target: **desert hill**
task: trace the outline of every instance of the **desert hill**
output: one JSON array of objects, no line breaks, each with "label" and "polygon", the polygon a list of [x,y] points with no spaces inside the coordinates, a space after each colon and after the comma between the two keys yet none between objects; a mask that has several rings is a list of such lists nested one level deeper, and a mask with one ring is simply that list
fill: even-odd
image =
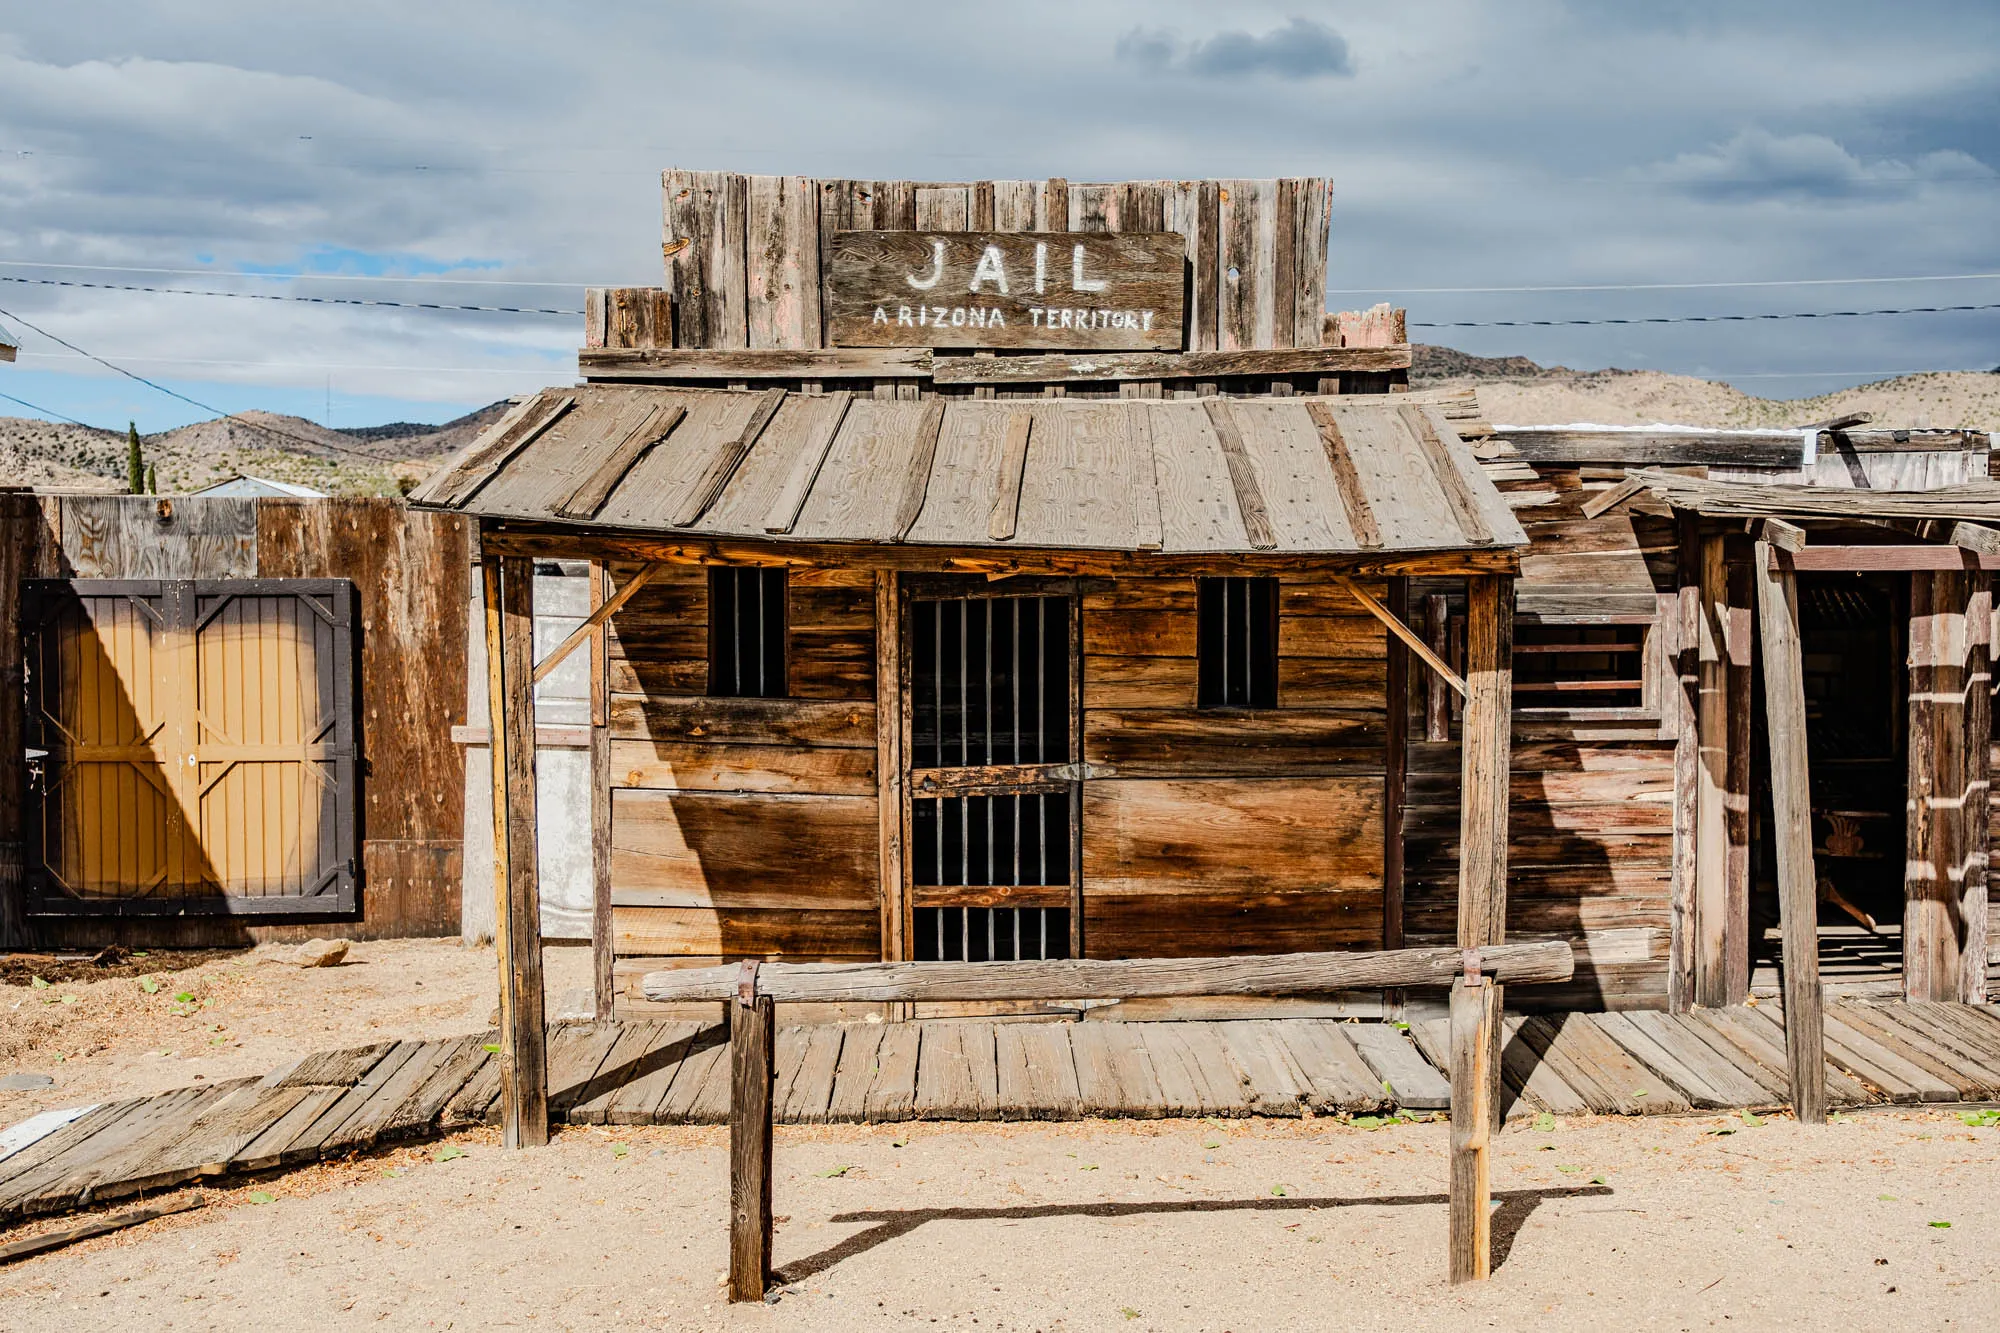
[{"label": "desert hill", "polygon": [[1652,371],[1609,370],[1584,372],[1540,365],[1521,357],[1481,358],[1447,348],[1416,346],[1411,381],[1430,387],[1473,385],[1487,420],[1514,425],[1546,425],[1588,422],[1610,425],[1641,425],[1661,422],[1723,428],[1794,427],[1856,411],[1869,412],[1880,426],[1954,428],[2000,431],[2000,373],[1942,372],[1903,376],[1807,398],[1767,400],[1722,383]]},{"label": "desert hill", "polygon": [[[168,492],[192,491],[240,472],[300,484],[341,495],[395,495],[403,478],[420,479],[438,460],[462,447],[507,410],[504,400],[440,425],[402,422],[378,426],[330,429],[299,417],[252,411],[141,437],[144,460],[157,470],[159,489]],[[118,492],[126,486],[128,444],[122,433],[30,419],[0,418],[0,484]]]}]

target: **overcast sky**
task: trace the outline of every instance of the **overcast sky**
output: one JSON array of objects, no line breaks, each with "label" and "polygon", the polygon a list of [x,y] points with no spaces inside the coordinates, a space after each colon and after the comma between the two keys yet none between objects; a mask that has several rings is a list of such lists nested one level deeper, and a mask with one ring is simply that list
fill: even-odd
[{"label": "overcast sky", "polygon": [[[580,308],[580,285],[659,282],[658,171],[665,166],[884,178],[1330,176],[1335,183],[1328,299],[1341,308],[1394,299],[1419,323],[1775,312],[2000,303],[2000,280],[1487,294],[1424,289],[1929,277],[2000,272],[2000,6],[1983,3],[1685,0],[1595,6],[1528,0],[1410,0],[1406,3],[866,3],[819,0],[533,5],[507,0],[113,3],[0,1],[0,277],[504,306]],[[573,375],[581,318],[346,307],[0,283],[0,324],[22,343],[21,361],[0,367],[0,391],[93,423],[156,429],[208,414],[100,369],[21,325],[21,319],[217,408],[273,407],[342,425],[432,419]],[[1914,369],[1988,369],[2000,362],[2000,311],[1761,323],[1412,330],[1416,339],[1578,367],[1650,367],[1726,379],[1758,394],[1795,396]],[[550,282],[520,286],[223,277],[245,271]],[[178,275],[30,264],[202,270]]]}]

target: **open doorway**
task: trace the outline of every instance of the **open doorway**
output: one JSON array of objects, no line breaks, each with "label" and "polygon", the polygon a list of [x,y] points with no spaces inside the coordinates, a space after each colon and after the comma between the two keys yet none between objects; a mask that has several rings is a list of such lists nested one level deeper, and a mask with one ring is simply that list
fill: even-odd
[{"label": "open doorway", "polygon": [[[1880,573],[1803,572],[1798,575],[1798,610],[1805,698],[1821,977],[1831,995],[1900,997],[1903,988],[1902,939],[1908,774],[1906,677],[1907,577]],[[1776,867],[1760,678],[1752,692],[1759,715],[1754,724],[1751,934],[1753,995],[1780,994],[1780,941]]]}]

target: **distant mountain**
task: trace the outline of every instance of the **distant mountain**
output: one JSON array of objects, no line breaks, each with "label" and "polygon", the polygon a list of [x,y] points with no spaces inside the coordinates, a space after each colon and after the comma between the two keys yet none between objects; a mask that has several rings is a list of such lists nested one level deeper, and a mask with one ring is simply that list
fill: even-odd
[{"label": "distant mountain", "polygon": [[[328,428],[295,416],[251,411],[141,437],[144,460],[156,470],[161,492],[193,491],[241,472],[305,485],[341,495],[395,495],[430,472],[438,460],[456,451],[507,411],[503,400],[440,425],[403,422],[368,427]],[[128,444],[122,433],[29,419],[0,418],[0,484],[120,492],[126,488]]]}]

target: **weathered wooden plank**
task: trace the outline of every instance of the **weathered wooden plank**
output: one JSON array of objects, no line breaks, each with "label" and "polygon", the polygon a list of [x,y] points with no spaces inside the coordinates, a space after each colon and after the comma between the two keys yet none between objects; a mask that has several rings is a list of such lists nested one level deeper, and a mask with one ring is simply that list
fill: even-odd
[{"label": "weathered wooden plank", "polygon": [[1382,535],[1353,459],[1334,414],[1324,402],[1315,400],[1306,405],[1328,459],[1345,516],[1357,543],[1364,549],[1378,549],[1382,544]]},{"label": "weathered wooden plank", "polygon": [[1273,1024],[1276,1034],[1292,1055],[1295,1065],[1310,1080],[1314,1109],[1354,1112],[1378,1110],[1390,1099],[1341,1026],[1313,1020],[1293,1020]]},{"label": "weathered wooden plank", "polygon": [[819,191],[817,182],[801,176],[750,176],[746,188],[746,334],[750,348],[816,349],[821,339],[821,283],[819,241]]},{"label": "weathered wooden plank", "polygon": [[[1019,999],[1129,998],[1141,996],[1311,993],[1337,990],[1447,984],[1463,962],[1463,951],[1449,947],[1367,952],[1350,951],[1227,958],[1074,959],[1031,962],[768,964],[758,974],[759,993],[787,1002],[906,1001]],[[1516,982],[1565,980],[1571,972],[1571,946],[1563,940],[1546,940],[1478,947],[1480,965],[1488,975]],[[647,973],[641,986],[649,999],[661,1002],[726,998],[735,968],[724,966]]]},{"label": "weathered wooden plank", "polygon": [[880,1046],[886,1026],[878,1024],[861,1024],[847,1028],[839,1054],[837,1068],[830,1082],[830,1094],[825,1113],[826,1120],[838,1122],[854,1122],[866,1119],[867,1095],[878,1070]]},{"label": "weathered wooden plank", "polygon": [[704,474],[689,492],[669,522],[674,528],[694,525],[714,505],[785,400],[786,392],[781,387],[764,390],[750,407],[748,415],[735,435],[720,444]]},{"label": "weathered wooden plank", "polygon": [[774,1072],[774,1005],[768,1000],[729,1004],[731,1071],[729,1104],[731,1187],[729,1297],[732,1302],[761,1301],[770,1276],[773,1223],[772,1179]]},{"label": "weathered wooden plank", "polygon": [[1063,353],[1055,352],[991,358],[939,355],[929,363],[929,373],[937,385],[1061,384],[1078,382],[1185,381],[1203,382],[1236,377],[1322,377],[1355,372],[1383,373],[1410,368],[1411,354],[1408,346],[1389,348],[1244,349],[1228,351]]},{"label": "weathered wooden plank", "polygon": [[910,1117],[915,1100],[921,1030],[916,1024],[901,1023],[884,1027],[884,1035],[875,1057],[876,1069],[864,1101],[864,1119],[877,1122],[904,1120]]},{"label": "weathered wooden plank", "polygon": [[1225,460],[1237,503],[1238,512],[1248,541],[1254,549],[1270,549],[1276,547],[1276,539],[1255,470],[1228,404],[1221,399],[1208,399],[1204,404],[1212,428]]},{"label": "weathered wooden plank", "polygon": [[1956,1091],[1893,1049],[1843,1020],[1841,1005],[1832,1005],[1826,1013],[1825,1037],[1828,1057],[1853,1076],[1881,1090],[1889,1101],[1907,1103],[1956,1100]]},{"label": "weathered wooden plank", "polygon": [[[1620,1024],[1635,1038],[1627,1047],[1665,1076],[1675,1077],[1665,1061],[1674,1061],[1697,1082],[1693,1087],[1683,1080],[1681,1086],[1699,1106],[1704,1104],[1704,1097],[1715,1106],[1743,1107],[1768,1105],[1771,1094],[1753,1078],[1747,1077],[1738,1064],[1718,1055],[1712,1047],[1689,1031],[1688,1027],[1657,1011],[1637,1010],[1616,1015]],[[1636,1044],[1639,1037],[1650,1039],[1664,1058],[1650,1054]]]},{"label": "weathered wooden plank", "polygon": [[1647,1032],[1631,1022],[1627,1013],[1607,1012],[1591,1016],[1598,1031],[1618,1044],[1622,1051],[1675,1088],[1692,1107],[1710,1109],[1732,1105],[1711,1088],[1699,1074]]},{"label": "weathered wooden plank", "polygon": [[1106,1024],[1081,1024],[1069,1031],[1069,1046],[1074,1059],[1080,1111],[1086,1114],[1105,1115],[1129,1114],[1125,1106],[1126,1095],[1112,1061]]},{"label": "weathered wooden plank", "polygon": [[1000,1072],[999,1094],[1004,1105],[1022,1107],[1032,1118],[1076,1119],[1083,1100],[1071,1042],[1071,1024],[1005,1023],[995,1025],[996,1057]]},{"label": "weathered wooden plank", "polygon": [[653,1124],[673,1084],[701,1041],[720,1044],[722,1035],[716,1026],[685,1022],[666,1022],[654,1025],[653,1045],[640,1057],[640,1065],[634,1076],[616,1087],[600,1105],[594,1103],[585,1109],[608,1124]]},{"label": "weathered wooden plank", "polygon": [[1817,935],[1818,893],[1813,861],[1806,716],[1795,576],[1789,568],[1772,568],[1769,542],[1758,542],[1754,563],[1762,641],[1766,727],[1784,953],[1785,1035],[1794,1110],[1803,1123],[1824,1123],[1827,1096]]},{"label": "weathered wooden plank", "polygon": [[[1773,1011],[1770,1006],[1736,1006],[1716,1012],[1724,1029],[1734,1029],[1737,1035],[1749,1041],[1764,1043],[1764,1054],[1767,1059],[1781,1053],[1789,1057],[1788,1044],[1790,1021],[1787,1017]],[[1860,1083],[1841,1070],[1826,1063],[1822,1054],[1823,1075],[1829,1100],[1837,1100],[1846,1104],[1862,1104],[1879,1099]]]},{"label": "weathered wooden plank", "polygon": [[496,952],[500,965],[500,1067],[503,1140],[509,1147],[539,1147],[548,1141],[548,1070],[542,972],[536,823],[535,714],[533,695],[533,560],[511,556],[484,560],[484,579],[496,885]]},{"label": "weathered wooden plank", "polygon": [[994,540],[1011,540],[1015,534],[1019,514],[1022,485],[1027,466],[1034,419],[1030,412],[1020,411],[1009,415],[1000,468],[1000,489],[993,502],[987,533]]},{"label": "weathered wooden plank", "polygon": [[1548,1033],[1547,1053],[1563,1056],[1609,1099],[1613,1113],[1628,1114],[1682,1114],[1692,1109],[1688,1099],[1671,1081],[1636,1060],[1596,1025],[1594,1014],[1570,1013],[1551,1019],[1530,1019],[1523,1029],[1531,1044],[1539,1043],[1543,1032]]},{"label": "weathered wooden plank", "polygon": [[[669,170],[664,177],[663,237],[668,254],[666,284],[673,295],[677,312],[676,343],[683,348],[743,348],[747,346],[747,179],[733,173]],[[676,251],[675,242],[688,242]]]},{"label": "weathered wooden plank", "polygon": [[1463,978],[1453,984],[1450,1003],[1450,1051],[1451,1111],[1448,1220],[1448,1271],[1452,1284],[1483,1280],[1490,1275],[1492,1256],[1490,1158],[1491,1139],[1497,1129],[1500,1029],[1500,988],[1488,982],[1470,984]]},{"label": "weathered wooden plank", "polygon": [[727,1043],[717,1043],[694,1052],[684,1060],[655,1113],[656,1122],[665,1124],[710,1123],[721,1118],[712,1108],[726,1108],[730,1075],[729,1048]]},{"label": "weathered wooden plank", "polygon": [[[1702,1009],[1680,1014],[1661,1014],[1659,1021],[1678,1029],[1690,1042],[1698,1043],[1737,1075],[1755,1085],[1761,1092],[1761,1097],[1751,1105],[1772,1105],[1785,1103],[1789,1096],[1788,1077],[1783,1065],[1770,1066],[1721,1032],[1717,1017],[1719,1011]],[[1710,1072],[1710,1082],[1716,1084],[1716,1073]]]},{"label": "weathered wooden plank", "polygon": [[1449,1084],[1444,1076],[1420,1055],[1409,1039],[1391,1025],[1365,1024],[1350,1025],[1346,1032],[1364,1061],[1386,1087],[1385,1092],[1396,1104],[1408,1109],[1442,1109],[1451,1105]]},{"label": "weathered wooden plank", "polygon": [[1277,1036],[1275,1024],[1268,1020],[1237,1020],[1216,1025],[1226,1054],[1239,1071],[1254,1110],[1262,1115],[1297,1116],[1309,1103],[1312,1093],[1311,1080],[1297,1067],[1294,1059]]},{"label": "weathered wooden plank", "polygon": [[425,494],[430,501],[443,506],[461,506],[509,462],[574,406],[574,394],[543,395],[523,405],[518,414],[511,414],[454,464],[450,472],[426,485]]},{"label": "weathered wooden plank", "polygon": [[829,402],[795,458],[793,466],[772,502],[765,519],[765,531],[775,534],[791,533],[820,474],[853,400],[852,391],[842,390],[828,396]]},{"label": "weathered wooden plank", "polygon": [[684,404],[652,406],[578,484],[554,506],[553,511],[559,517],[583,520],[594,519],[624,477],[656,446],[664,441],[687,415]]},{"label": "weathered wooden plank", "polygon": [[955,1021],[934,1021],[920,1024],[921,1038],[915,1095],[911,1110],[917,1118],[959,1119],[978,1119],[980,1107],[970,1068],[970,1059],[963,1045],[964,1026]]}]

